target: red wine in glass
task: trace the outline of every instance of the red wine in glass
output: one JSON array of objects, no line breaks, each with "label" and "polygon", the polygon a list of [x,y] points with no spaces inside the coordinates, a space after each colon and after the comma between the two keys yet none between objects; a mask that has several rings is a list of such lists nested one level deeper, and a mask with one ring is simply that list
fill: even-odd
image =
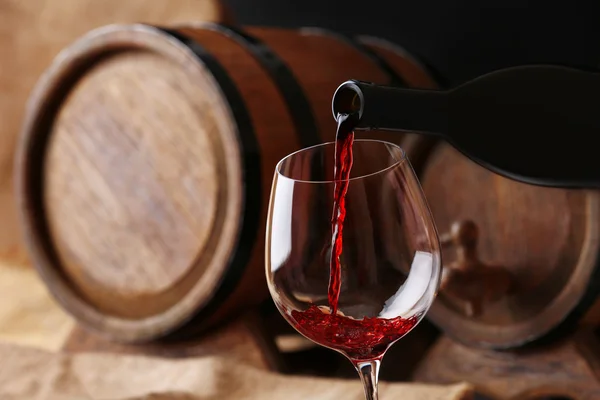
[{"label": "red wine in glass", "polygon": [[306,311],[292,311],[292,315],[296,321],[296,328],[302,331],[314,341],[325,344],[329,347],[342,350],[354,359],[371,359],[379,357],[386,350],[389,345],[412,329],[418,319],[414,317],[405,319],[400,317],[389,320],[378,318],[365,318],[361,320],[355,320],[338,315],[338,303],[341,284],[341,265],[340,260],[343,244],[343,231],[346,208],[345,204],[353,158],[352,146],[354,141],[354,133],[352,129],[352,116],[347,114],[339,114],[338,119],[338,126],[335,145],[333,208],[331,222],[332,227],[330,265],[330,276],[328,288],[328,299],[330,311],[321,309],[314,305],[310,306]]},{"label": "red wine in glass", "polygon": [[[393,144],[374,140],[354,140],[352,117],[343,115],[338,118],[337,140],[293,153],[278,163],[273,182],[267,228],[266,271],[270,291],[276,305],[286,320],[300,333],[316,343],[344,354],[357,368],[364,384],[367,399],[377,399],[377,376],[380,363],[389,347],[416,326],[432,303],[439,283],[440,269],[440,254],[438,238],[432,217],[415,174],[402,149]],[[314,251],[324,247],[328,251]]]}]

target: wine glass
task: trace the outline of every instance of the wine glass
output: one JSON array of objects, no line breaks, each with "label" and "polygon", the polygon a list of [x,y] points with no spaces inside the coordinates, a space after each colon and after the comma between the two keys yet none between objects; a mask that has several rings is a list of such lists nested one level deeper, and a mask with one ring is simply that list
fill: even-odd
[{"label": "wine glass", "polygon": [[270,293],[280,313],[299,333],[316,343],[345,355],[355,366],[364,385],[367,400],[376,400],[379,366],[388,348],[418,324],[434,300],[439,285],[441,264],[440,244],[432,216],[419,183],[404,151],[395,144],[374,140],[355,140],[353,147],[353,163],[346,196],[346,213],[343,229],[343,244],[340,258],[341,284],[336,314],[332,316],[328,296],[332,239],[332,217],[334,190],[334,163],[335,143],[326,143],[301,150],[285,157],[276,166],[270,199],[266,243],[266,273]]}]

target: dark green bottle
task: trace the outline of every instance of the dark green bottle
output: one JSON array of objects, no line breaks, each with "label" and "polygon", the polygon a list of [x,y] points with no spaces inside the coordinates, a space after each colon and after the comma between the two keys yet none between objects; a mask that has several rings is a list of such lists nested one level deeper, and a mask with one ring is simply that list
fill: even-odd
[{"label": "dark green bottle", "polygon": [[355,114],[356,130],[376,129],[419,133],[436,136],[446,141],[466,156],[489,170],[512,179],[536,185],[569,188],[600,189],[600,73],[559,66],[533,65],[505,69],[487,74],[448,91],[422,90],[383,86],[353,80],[345,82],[335,91],[332,104],[334,116],[341,114]]}]

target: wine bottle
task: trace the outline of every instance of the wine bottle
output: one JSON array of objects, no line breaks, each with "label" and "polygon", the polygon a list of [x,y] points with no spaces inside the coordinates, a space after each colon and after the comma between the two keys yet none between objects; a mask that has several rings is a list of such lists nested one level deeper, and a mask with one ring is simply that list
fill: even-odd
[{"label": "wine bottle", "polygon": [[357,114],[355,130],[369,130],[376,129],[419,133],[436,136],[446,141],[466,156],[482,166],[505,177],[534,185],[568,188],[600,189],[600,146],[598,142],[600,135],[600,73],[560,66],[546,65],[530,65],[499,70],[479,77],[447,91],[413,89],[385,86],[354,80],[344,82],[335,92],[332,103],[334,118],[339,114]]}]

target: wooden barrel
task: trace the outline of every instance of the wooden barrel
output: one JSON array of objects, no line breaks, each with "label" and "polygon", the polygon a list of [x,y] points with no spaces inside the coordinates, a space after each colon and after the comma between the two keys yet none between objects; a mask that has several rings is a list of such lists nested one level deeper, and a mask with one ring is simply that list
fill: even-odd
[{"label": "wooden barrel", "polygon": [[549,341],[566,334],[581,321],[600,322],[598,295],[600,291],[600,196],[598,192],[536,187],[504,178],[475,164],[447,144],[410,134],[406,136],[403,144],[420,179],[441,236],[443,246],[444,274],[439,296],[428,314],[429,318],[454,339],[470,346],[504,349]]},{"label": "wooden barrel", "polygon": [[119,342],[141,342],[166,338],[179,339],[196,335],[268,297],[264,269],[264,240],[267,209],[274,166],[284,156],[300,148],[334,138],[335,126],[330,109],[331,94],[342,81],[352,78],[388,84],[402,81],[412,85],[435,85],[418,63],[390,44],[370,38],[347,38],[317,29],[289,30],[251,27],[241,30],[221,25],[204,23],[167,28],[139,24],[108,26],[92,31],[62,51],[43,75],[30,98],[18,149],[16,168],[18,204],[28,250],[42,278],[59,303],[84,326]]},{"label": "wooden barrel", "polygon": [[25,2],[17,0],[1,0],[0,24],[3,30],[0,36],[0,58],[2,62],[0,77],[0,161],[0,263],[30,267],[27,252],[21,238],[14,193],[13,172],[15,144],[23,118],[26,101],[39,76],[52,60],[58,51],[89,30],[111,23],[139,21],[154,24],[174,24],[192,20],[214,21],[231,23],[231,12],[218,0],[195,1],[183,0],[172,0],[168,2],[140,0],[128,0],[126,4],[121,0],[62,0],[51,5],[45,0],[29,0]]}]

